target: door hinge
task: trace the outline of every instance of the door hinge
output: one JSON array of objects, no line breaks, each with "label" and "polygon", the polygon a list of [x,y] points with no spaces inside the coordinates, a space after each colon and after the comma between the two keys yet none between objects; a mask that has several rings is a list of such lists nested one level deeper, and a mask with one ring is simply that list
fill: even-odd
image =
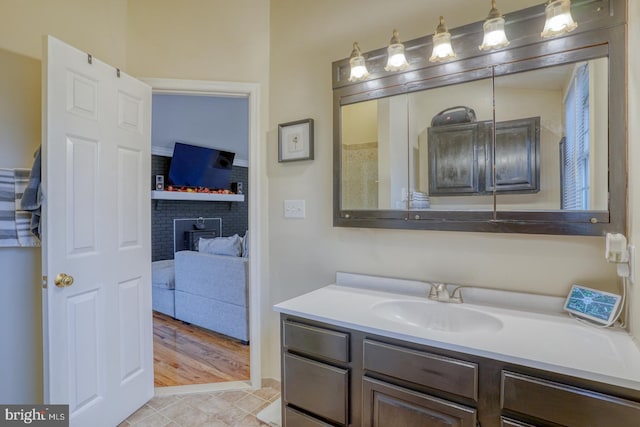
[{"label": "door hinge", "polygon": [[47,285],[48,277],[45,275],[43,275],[42,278],[42,285],[43,289],[47,289]]}]

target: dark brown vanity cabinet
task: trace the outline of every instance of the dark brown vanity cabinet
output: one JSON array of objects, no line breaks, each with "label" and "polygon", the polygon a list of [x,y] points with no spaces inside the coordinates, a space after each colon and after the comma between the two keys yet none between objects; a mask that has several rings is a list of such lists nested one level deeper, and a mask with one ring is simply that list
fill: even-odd
[{"label": "dark brown vanity cabinet", "polygon": [[497,122],[495,126],[496,137],[494,154],[493,121],[486,121],[431,127],[428,131],[429,181],[429,194],[445,196],[483,194],[490,194],[494,191],[502,193],[527,193],[539,191],[540,169],[540,116],[521,119]]},{"label": "dark brown vanity cabinet", "polygon": [[284,427],[355,426],[366,427],[640,427],[640,391],[610,385],[440,348],[415,344],[282,314],[282,414]]},{"label": "dark brown vanity cabinet", "polygon": [[282,377],[283,421],[285,426],[349,426],[350,414],[350,334],[323,327],[319,327],[293,321],[285,320],[282,324]]}]

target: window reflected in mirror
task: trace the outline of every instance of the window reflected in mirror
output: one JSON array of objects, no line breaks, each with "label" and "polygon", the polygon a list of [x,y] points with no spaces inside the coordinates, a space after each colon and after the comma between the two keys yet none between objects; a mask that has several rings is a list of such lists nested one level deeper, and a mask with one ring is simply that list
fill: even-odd
[{"label": "window reflected in mirror", "polygon": [[[495,176],[498,211],[585,210],[608,210],[608,61],[606,57],[593,60],[562,65],[509,75],[495,77],[496,124],[535,116],[539,119],[538,136],[496,131],[495,162]],[[507,191],[510,186],[523,184],[537,175],[539,180],[537,191]],[[533,156],[537,157],[537,162],[533,161]]]}]

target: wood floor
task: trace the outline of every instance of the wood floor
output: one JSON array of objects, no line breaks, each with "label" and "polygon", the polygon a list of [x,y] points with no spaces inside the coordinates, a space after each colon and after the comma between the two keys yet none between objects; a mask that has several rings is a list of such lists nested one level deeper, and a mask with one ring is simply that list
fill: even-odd
[{"label": "wood floor", "polygon": [[220,382],[249,380],[250,376],[249,361],[249,345],[244,345],[237,341],[196,326],[188,325],[163,314],[153,312],[154,362],[155,386],[159,387],[213,383]]}]

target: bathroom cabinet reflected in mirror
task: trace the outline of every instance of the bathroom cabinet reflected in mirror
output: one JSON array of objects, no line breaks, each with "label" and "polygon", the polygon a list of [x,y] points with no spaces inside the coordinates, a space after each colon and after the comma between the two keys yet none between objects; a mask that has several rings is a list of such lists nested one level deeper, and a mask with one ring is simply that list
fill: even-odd
[{"label": "bathroom cabinet reflected in mirror", "polygon": [[[493,211],[493,200],[492,191],[486,187],[486,174],[487,156],[491,153],[485,149],[492,147],[490,142],[493,117],[492,98],[493,86],[491,77],[478,80],[416,92],[409,94],[410,104],[408,141],[410,157],[409,168],[409,210],[438,210],[442,211],[459,210]],[[483,74],[491,76],[491,69],[486,69]],[[421,203],[425,198],[428,203]]]},{"label": "bathroom cabinet reflected in mirror", "polygon": [[603,7],[601,0],[587,0],[571,7],[580,24],[572,34],[541,40],[539,29],[544,22],[544,4],[510,13],[510,46],[504,49],[479,54],[477,36],[482,33],[482,21],[451,30],[456,45],[457,59],[444,63],[430,64],[427,53],[433,48],[431,35],[405,42],[410,67],[404,72],[385,72],[386,49],[382,48],[364,54],[370,73],[363,81],[349,81],[349,57],[333,63],[334,114],[334,222],[335,226],[552,234],[601,235],[607,232],[626,232],[627,199],[626,82],[625,32],[626,1],[608,0],[609,7]]}]

